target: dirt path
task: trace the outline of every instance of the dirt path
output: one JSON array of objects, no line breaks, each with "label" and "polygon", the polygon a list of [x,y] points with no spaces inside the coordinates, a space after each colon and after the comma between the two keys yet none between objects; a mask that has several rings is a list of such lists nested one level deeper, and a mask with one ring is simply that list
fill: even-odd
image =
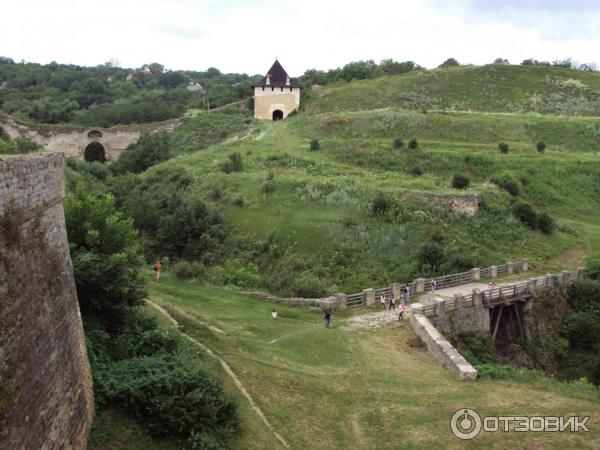
[{"label": "dirt path", "polygon": [[[399,318],[398,312],[394,310],[388,311],[387,308],[384,312],[384,310],[354,316],[344,321],[342,328],[347,330],[364,329],[373,330],[394,322],[401,323],[403,322]],[[408,311],[404,311],[404,321],[408,321]]]},{"label": "dirt path", "polygon": [[246,390],[241,381],[226,362],[212,351],[212,350],[194,338],[180,330],[180,325],[164,308],[150,300],[146,299],[145,302],[153,307],[168,319],[179,331],[185,338],[203,350],[208,354],[218,360],[225,371],[231,378],[239,390],[247,399],[251,407],[267,427],[286,449],[291,447],[285,440],[274,428],[268,420],[263,412],[258,406],[248,391]]}]

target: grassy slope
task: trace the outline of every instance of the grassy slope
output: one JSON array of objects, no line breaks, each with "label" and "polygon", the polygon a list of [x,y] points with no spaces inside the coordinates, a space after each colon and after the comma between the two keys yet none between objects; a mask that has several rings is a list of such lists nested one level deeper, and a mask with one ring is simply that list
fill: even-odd
[{"label": "grassy slope", "polygon": [[[409,276],[418,248],[429,240],[432,229],[442,229],[460,251],[476,257],[481,265],[527,256],[547,270],[580,264],[584,253],[575,261],[562,261],[560,256],[579,245],[587,253],[600,247],[598,235],[584,231],[598,225],[594,211],[600,210],[600,169],[597,142],[591,130],[600,129],[600,120],[593,118],[574,118],[432,113],[425,114],[400,110],[344,113],[302,114],[279,123],[254,123],[252,132],[166,163],[186,167],[197,175],[196,193],[210,201],[215,189],[225,194],[217,202],[239,234],[263,237],[275,229],[299,253],[329,274],[325,278],[337,288],[347,292],[364,288],[367,284],[385,284],[393,278],[404,279]],[[521,184],[521,198],[532,203],[537,209],[548,212],[565,226],[548,236],[528,230],[514,222],[509,213],[503,218],[481,216],[470,219],[450,217],[423,204],[419,197],[411,202],[409,192],[461,193],[448,186],[455,171],[470,174],[473,192],[491,195],[497,207],[508,209],[511,197],[489,183],[490,178],[502,174],[510,175]],[[368,216],[368,204],[378,191],[383,191],[407,201],[410,217],[400,224],[383,223]],[[232,151],[241,152],[244,164],[244,172],[224,174],[219,167]],[[359,262],[343,268],[328,266],[341,246],[346,246]],[[391,140],[398,135],[407,139],[415,135],[421,144],[417,151],[391,149]],[[275,174],[277,192],[265,195],[261,188],[269,170]],[[510,142],[511,151],[507,156],[498,153],[497,144],[501,139]],[[320,138],[322,151],[308,152],[309,139]],[[533,143],[542,139],[549,145],[545,154],[537,154]],[[425,172],[420,178],[410,174],[416,165]],[[236,206],[235,199],[244,199],[244,207]],[[392,254],[385,254],[388,248],[398,249]],[[421,208],[428,214],[417,217]],[[185,136],[186,127],[178,131]]]},{"label": "grassy slope", "polygon": [[[408,323],[400,323],[375,331],[346,330],[340,326],[347,316],[356,312],[340,312],[334,319],[334,329],[323,329],[320,313],[279,304],[280,320],[270,320],[271,303],[192,283],[177,282],[167,274],[160,286],[151,285],[151,298],[165,307],[185,326],[185,331],[199,338],[229,363],[275,427],[295,449],[408,448],[457,448],[465,445],[451,435],[448,425],[450,416],[459,408],[468,406],[486,415],[540,414],[591,415],[593,424],[600,418],[600,409],[597,396],[551,380],[516,382],[481,380],[471,383],[455,381],[425,349],[412,347],[410,343],[415,337]],[[520,448],[591,448],[600,445],[597,434],[514,433],[501,435],[489,433],[469,443],[469,448],[487,448],[496,446]],[[240,399],[243,434],[236,448],[245,449],[279,448],[274,440],[247,407],[247,401]],[[226,334],[212,334],[200,321],[221,328]]]},{"label": "grassy slope", "polygon": [[600,75],[555,67],[539,67],[488,65],[484,66],[465,66],[412,73],[369,80],[356,81],[325,86],[313,91],[310,104],[306,105],[309,112],[340,111],[394,107],[417,109],[423,108],[510,112],[526,112],[597,115],[600,111]]}]

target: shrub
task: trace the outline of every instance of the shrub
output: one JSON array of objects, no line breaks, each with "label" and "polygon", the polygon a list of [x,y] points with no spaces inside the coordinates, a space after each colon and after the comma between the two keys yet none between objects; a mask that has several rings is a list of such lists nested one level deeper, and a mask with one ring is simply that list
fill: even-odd
[{"label": "shrub", "polygon": [[233,152],[229,154],[228,158],[231,165],[231,169],[234,171],[239,172],[243,170],[242,159],[242,155],[238,152]]},{"label": "shrub", "polygon": [[495,351],[493,342],[490,336],[482,332],[472,332],[470,333],[463,333],[452,336],[451,341],[459,350],[462,355],[473,365],[492,363],[495,361]]},{"label": "shrub", "polygon": [[143,172],[152,166],[161,162],[169,159],[171,155],[168,134],[162,133],[149,134],[143,135],[137,143],[129,146],[121,155],[118,160],[110,165],[115,174],[124,174],[128,172],[135,173],[139,173]]},{"label": "shrub", "polygon": [[536,148],[539,153],[544,153],[546,146],[546,144],[542,141],[541,141],[536,144]]},{"label": "shrub", "polygon": [[204,266],[201,262],[193,261],[192,262],[186,261],[179,261],[173,266],[173,271],[176,277],[181,280],[200,279],[204,278],[206,270]]},{"label": "shrub", "polygon": [[452,187],[456,189],[464,189],[468,188],[470,184],[470,180],[468,176],[467,176],[463,174],[457,173],[453,175],[452,182]]},{"label": "shrub", "polygon": [[459,62],[454,58],[451,57],[446,60],[441,64],[437,67],[444,68],[456,66],[459,66]]},{"label": "shrub", "polygon": [[423,175],[424,173],[424,171],[421,166],[417,165],[414,165],[410,167],[409,172],[412,175],[418,177]]},{"label": "shrub", "polygon": [[509,145],[506,143],[503,142],[498,144],[499,149],[502,154],[505,154],[509,153]]},{"label": "shrub", "polygon": [[309,146],[310,151],[317,151],[321,148],[319,140],[315,139],[312,139],[310,142],[310,148]]},{"label": "shrub", "polygon": [[396,137],[393,141],[393,148],[398,149],[403,147],[404,143],[403,139],[400,137]]},{"label": "shrub", "polygon": [[591,256],[587,259],[586,264],[586,269],[588,278],[600,281],[600,253]]},{"label": "shrub", "polygon": [[373,200],[371,204],[371,214],[374,216],[383,216],[387,213],[390,208],[391,204],[390,200],[385,195],[383,192],[379,192]]},{"label": "shrub", "polygon": [[577,280],[569,286],[567,293],[567,300],[570,307],[576,311],[593,310],[600,310],[600,282],[593,280]]},{"label": "shrub", "polygon": [[[262,188],[263,192],[268,194],[272,193],[276,191],[276,184],[275,180],[273,176],[268,176],[266,180],[264,182],[262,186]],[[269,174],[272,175],[272,173]]]},{"label": "shrub", "polygon": [[519,196],[520,190],[518,183],[509,176],[503,176],[498,178],[495,177],[491,179],[491,182],[495,184],[500,188],[506,191],[513,196]]},{"label": "shrub", "polygon": [[530,228],[535,230],[538,226],[538,217],[531,205],[527,203],[523,202],[518,202],[513,206],[512,210],[514,215],[525,225]]},{"label": "shrub", "polygon": [[418,260],[422,267],[429,269],[433,272],[437,272],[441,266],[444,260],[444,252],[443,243],[433,241],[425,244],[419,251],[418,256]]},{"label": "shrub", "polygon": [[[238,427],[238,421],[235,404],[225,396],[222,385],[200,367],[196,359],[187,360],[167,355],[155,355],[150,357],[140,357],[119,361],[100,371],[94,381],[99,398],[106,402],[117,402],[139,419],[152,434],[162,436],[171,436],[194,442],[202,442],[202,448],[229,448],[228,444]],[[213,441],[213,447],[206,447],[204,443]]]},{"label": "shrub", "polygon": [[418,148],[418,142],[416,138],[412,138],[409,142],[408,144],[408,148],[413,150]]},{"label": "shrub", "polygon": [[241,196],[237,196],[232,200],[233,205],[240,207],[244,207],[246,203],[245,199]]},{"label": "shrub", "polygon": [[555,225],[553,219],[545,212],[538,215],[538,227],[540,231],[546,234],[551,234],[553,229]]}]

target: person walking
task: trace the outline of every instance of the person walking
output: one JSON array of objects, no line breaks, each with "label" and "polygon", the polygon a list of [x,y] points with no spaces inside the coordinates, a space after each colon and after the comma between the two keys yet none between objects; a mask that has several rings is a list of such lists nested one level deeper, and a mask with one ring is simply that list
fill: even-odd
[{"label": "person walking", "polygon": [[393,308],[395,311],[396,309],[395,304],[395,300],[392,294],[390,292],[389,301],[389,306],[388,311],[389,311]]},{"label": "person walking", "polygon": [[384,295],[381,295],[380,298],[380,303],[384,311],[385,311],[386,307],[386,303]]},{"label": "person walking", "polygon": [[431,282],[431,292],[434,294],[437,288],[437,282],[434,277],[433,279],[432,277]]},{"label": "person walking", "polygon": [[404,320],[403,318],[403,314],[405,311],[405,307],[401,302],[398,309],[399,311],[399,320]]},{"label": "person walking", "polygon": [[410,286],[407,285],[405,288],[405,301],[408,303],[410,300]]},{"label": "person walking", "polygon": [[158,284],[160,282],[161,264],[159,260],[157,260],[153,267],[153,271],[155,272],[155,279]]},{"label": "person walking", "polygon": [[332,314],[330,310],[325,310],[324,316],[325,324],[325,328],[330,328],[331,324],[331,320]]},{"label": "person walking", "polygon": [[278,318],[278,313],[274,308],[272,311],[272,319],[275,320]]}]

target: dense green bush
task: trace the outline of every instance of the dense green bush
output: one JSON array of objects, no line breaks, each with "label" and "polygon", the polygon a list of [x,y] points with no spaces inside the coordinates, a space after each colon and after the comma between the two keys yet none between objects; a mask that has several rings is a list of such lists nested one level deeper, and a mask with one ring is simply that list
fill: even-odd
[{"label": "dense green bush", "polygon": [[540,231],[546,234],[551,234],[555,226],[554,221],[548,214],[544,212],[538,215],[538,227]]},{"label": "dense green bush", "polygon": [[509,153],[509,146],[507,143],[501,142],[503,143],[499,143],[498,146],[501,153],[505,154]]},{"label": "dense green bush", "polygon": [[393,148],[398,149],[403,147],[404,143],[403,139],[400,137],[396,137],[393,141]]},{"label": "dense green bush", "polygon": [[513,209],[513,214],[525,225],[533,230],[537,229],[538,225],[538,217],[535,211],[531,205],[527,203],[523,202],[519,202],[514,204]]},{"label": "dense green bush", "polygon": [[538,141],[536,145],[536,148],[539,153],[544,153],[544,152],[546,148],[546,144],[542,141]]},{"label": "dense green bush", "polygon": [[203,279],[206,273],[206,268],[202,263],[195,261],[187,261],[183,260],[176,263],[173,267],[173,272],[177,278],[182,280],[199,279]]},{"label": "dense green bush", "polygon": [[586,262],[586,273],[587,277],[593,280],[600,281],[600,253],[596,253],[588,258]]},{"label": "dense green bush", "polygon": [[469,362],[474,365],[493,363],[496,361],[496,357],[494,344],[489,334],[481,332],[472,332],[454,335],[450,339],[452,343]]},{"label": "dense green bush", "polygon": [[177,439],[188,448],[227,449],[238,428],[238,422],[235,405],[225,397],[221,383],[202,368],[202,361],[190,354],[178,356],[178,340],[169,331],[157,329],[154,321],[143,315],[139,307],[145,294],[144,282],[139,271],[142,261],[138,252],[137,236],[131,221],[115,210],[114,198],[106,194],[95,196],[80,186],[73,192],[69,192],[65,200],[65,215],[78,296],[84,324],[88,353],[94,379],[94,390],[96,405],[100,406],[108,404],[122,408],[139,418],[141,423],[152,433]]},{"label": "dense green bush", "polygon": [[111,168],[104,164],[97,161],[92,162],[82,161],[76,159],[68,156],[65,160],[66,165],[70,168],[78,172],[86,173],[92,176],[98,180],[105,180],[109,176],[113,174]]},{"label": "dense green bush", "polygon": [[469,187],[470,185],[470,181],[469,177],[463,174],[459,173],[455,173],[452,178],[451,184],[453,188],[458,189],[465,189]]},{"label": "dense green bush", "polygon": [[390,209],[391,203],[388,197],[382,192],[378,192],[377,196],[372,200],[370,211],[373,216],[384,216],[388,211]]},{"label": "dense green bush", "polygon": [[519,184],[513,179],[507,175],[497,177],[492,177],[491,182],[495,184],[500,188],[504,190],[513,196],[518,196],[520,192]]},{"label": "dense green bush", "polygon": [[223,162],[221,166],[221,170],[226,173],[236,172],[240,172],[243,170],[242,157],[239,152],[233,152],[228,156],[228,160]]},{"label": "dense green bush", "polygon": [[126,326],[132,313],[132,306],[138,305],[145,294],[144,283],[139,272],[142,263],[137,242],[137,233],[133,226],[132,221],[116,210],[114,198],[109,195],[94,196],[80,186],[73,192],[68,193],[65,199],[65,216],[78,297],[83,315],[92,316],[106,324],[111,329],[119,329]]},{"label": "dense green bush", "polygon": [[[229,448],[229,442],[236,433],[238,426],[235,404],[225,396],[222,386],[217,380],[202,369],[197,359],[189,356],[178,358],[163,351],[155,355],[125,359],[102,366],[97,372],[96,383],[97,400],[100,404],[117,403],[137,417],[152,434],[159,436],[167,436],[178,438],[187,443],[186,448],[209,448],[220,449]],[[195,447],[193,443],[199,434],[205,434],[203,441],[214,440],[214,447]]]},{"label": "dense green bush", "polygon": [[133,218],[134,224],[141,234],[145,253],[149,259],[155,259],[156,255],[167,256],[175,260],[201,260],[206,263],[217,257],[228,234],[228,230],[220,213],[216,210],[209,207],[200,199],[191,193],[189,188],[193,183],[193,178],[188,171],[180,167],[163,167],[137,176],[132,174],[111,179],[110,187],[121,209]]},{"label": "dense green bush", "polygon": [[140,173],[154,165],[167,160],[171,157],[170,149],[169,136],[165,133],[156,133],[143,135],[137,143],[129,146],[111,166],[111,168],[115,174],[123,174],[128,172],[135,173]]},{"label": "dense green bush", "polygon": [[310,141],[310,145],[309,150],[312,151],[317,151],[321,148],[319,140],[315,139],[313,139]]},{"label": "dense green bush", "polygon": [[408,148],[413,150],[418,148],[418,142],[416,138],[412,138],[409,142],[408,144]]},{"label": "dense green bush", "polygon": [[270,171],[269,171],[265,180],[262,186],[262,191],[267,194],[270,194],[276,191],[276,185],[274,172]]}]

